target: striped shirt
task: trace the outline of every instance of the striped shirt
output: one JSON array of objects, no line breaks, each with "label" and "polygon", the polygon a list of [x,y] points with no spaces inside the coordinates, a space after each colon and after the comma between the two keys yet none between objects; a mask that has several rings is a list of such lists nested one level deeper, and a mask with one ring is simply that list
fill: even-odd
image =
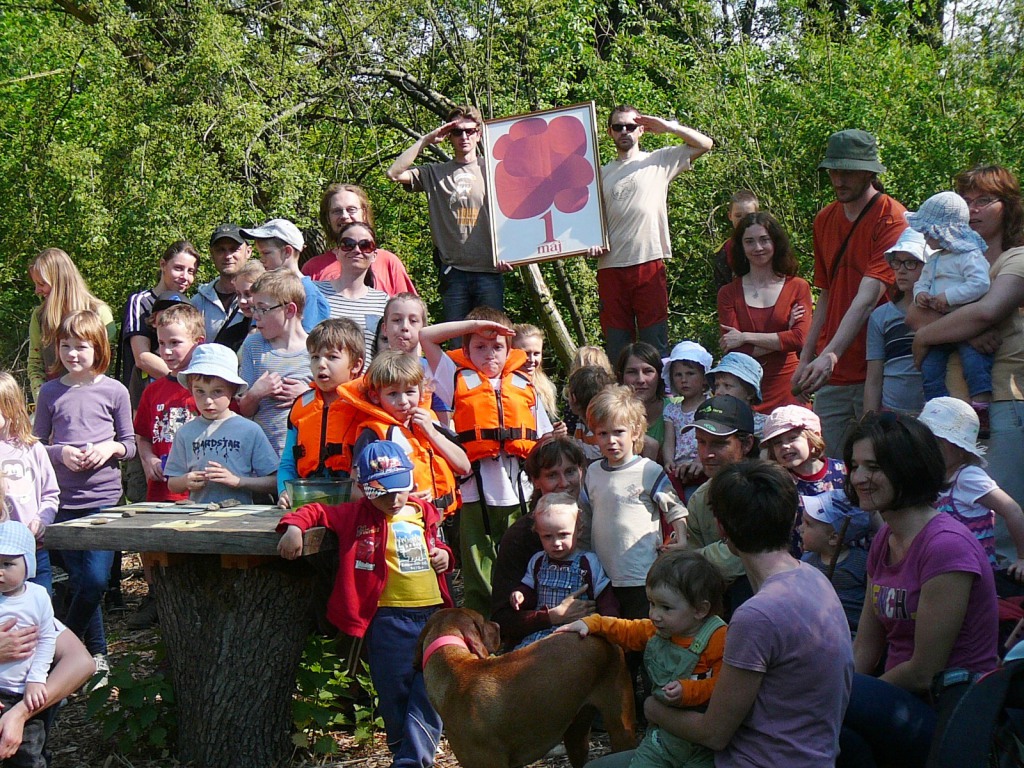
[{"label": "striped shirt", "polygon": [[[259,332],[247,335],[239,352],[239,374],[251,387],[264,372],[276,372],[283,378],[290,378],[309,383],[312,379],[309,354],[305,349],[290,353],[275,350]],[[270,443],[279,457],[284,446],[287,428],[287,419],[292,403],[279,401],[271,395],[260,400],[253,419],[265,432]]]},{"label": "striped shirt", "polygon": [[389,297],[385,292],[374,289],[368,289],[367,294],[359,299],[349,299],[338,293],[330,281],[320,281],[315,284],[320,290],[329,305],[331,318],[349,318],[362,329],[364,336],[364,371],[372,360],[375,336]]}]

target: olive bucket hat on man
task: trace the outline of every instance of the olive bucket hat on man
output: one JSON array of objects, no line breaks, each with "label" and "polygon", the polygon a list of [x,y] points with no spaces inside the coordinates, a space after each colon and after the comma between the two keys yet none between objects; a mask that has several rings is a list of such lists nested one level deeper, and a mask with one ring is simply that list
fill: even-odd
[{"label": "olive bucket hat on man", "polygon": [[883,174],[887,169],[880,162],[876,138],[870,133],[856,129],[849,129],[834,133],[828,139],[825,158],[819,165],[819,169],[834,170],[865,171]]}]

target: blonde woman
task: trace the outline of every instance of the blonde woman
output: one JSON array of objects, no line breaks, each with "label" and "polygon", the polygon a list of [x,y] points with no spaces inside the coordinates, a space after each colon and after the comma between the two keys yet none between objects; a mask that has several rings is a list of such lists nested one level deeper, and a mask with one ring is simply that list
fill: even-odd
[{"label": "blonde woman", "polygon": [[72,312],[87,310],[95,312],[106,327],[109,339],[112,343],[117,341],[117,328],[110,307],[91,293],[83,277],[67,253],[56,247],[42,250],[29,267],[29,275],[35,285],[35,292],[43,300],[30,316],[28,370],[33,400],[37,400],[41,386],[45,381],[62,375],[65,371],[57,356],[56,334],[62,320]]}]

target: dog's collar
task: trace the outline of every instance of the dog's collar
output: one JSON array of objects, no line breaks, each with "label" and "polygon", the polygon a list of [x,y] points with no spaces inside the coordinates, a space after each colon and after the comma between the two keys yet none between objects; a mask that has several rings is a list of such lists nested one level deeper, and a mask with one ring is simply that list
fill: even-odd
[{"label": "dog's collar", "polygon": [[462,637],[453,635],[443,635],[438,637],[429,644],[423,654],[422,661],[422,668],[426,667],[428,661],[434,652],[443,647],[448,646],[458,646],[468,651],[468,646]]}]

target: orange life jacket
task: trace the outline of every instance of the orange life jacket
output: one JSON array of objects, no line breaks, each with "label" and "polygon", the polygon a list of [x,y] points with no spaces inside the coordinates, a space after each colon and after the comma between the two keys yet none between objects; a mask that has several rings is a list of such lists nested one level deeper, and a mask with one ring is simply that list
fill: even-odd
[{"label": "orange life jacket", "polygon": [[526,353],[518,349],[511,349],[500,376],[500,392],[495,392],[488,378],[475,367],[467,354],[460,349],[448,352],[456,366],[453,409],[455,430],[471,462],[498,456],[501,451],[524,459],[534,447],[538,438],[535,412],[536,394],[530,376],[519,370],[526,362]]},{"label": "orange life jacket", "polygon": [[289,426],[296,428],[296,443],[293,449],[298,476],[305,477],[332,472],[350,472],[352,463],[351,450],[344,443],[344,437],[353,413],[338,400],[326,408],[321,392],[315,387],[296,398],[289,415]]},{"label": "orange life jacket", "polygon": [[[370,429],[379,439],[395,441],[407,452],[414,467],[413,475],[416,491],[431,491],[433,505],[445,517],[452,515],[461,507],[461,493],[452,468],[444,457],[436,453],[428,440],[399,422],[382,408],[369,400],[364,377],[339,387],[339,398],[354,415],[345,438],[346,452],[350,455],[363,429]],[[429,394],[420,406],[429,409]],[[432,421],[437,421],[436,414],[431,410]]]}]

